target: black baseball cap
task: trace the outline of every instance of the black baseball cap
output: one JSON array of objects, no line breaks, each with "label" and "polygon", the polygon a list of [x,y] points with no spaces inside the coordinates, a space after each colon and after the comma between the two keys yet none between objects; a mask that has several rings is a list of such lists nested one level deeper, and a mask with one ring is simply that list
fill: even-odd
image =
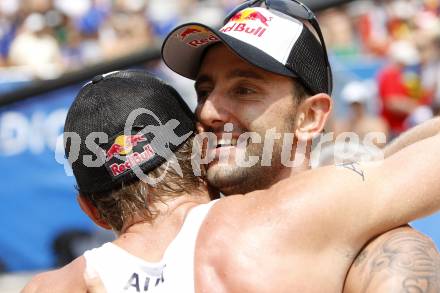
[{"label": "black baseball cap", "polygon": [[182,98],[174,88],[144,71],[136,70],[126,70],[98,76],[84,86],[76,97],[68,112],[64,130],[64,137],[65,153],[72,167],[79,191],[85,193],[103,193],[120,187],[125,184],[138,179],[133,169],[138,166],[145,173],[155,169],[169,159],[169,155],[176,151],[188,138],[195,130],[195,119],[194,115]]},{"label": "black baseball cap", "polygon": [[278,11],[262,7],[247,7],[229,18],[226,24],[221,29],[215,29],[200,23],[188,23],[175,28],[166,38],[162,47],[162,58],[169,68],[182,76],[195,80],[205,53],[208,48],[217,43],[223,43],[243,59],[256,66],[268,71],[278,74],[299,79],[301,83],[313,93],[332,93],[332,74],[324,44],[320,43],[309,29],[301,20]]}]

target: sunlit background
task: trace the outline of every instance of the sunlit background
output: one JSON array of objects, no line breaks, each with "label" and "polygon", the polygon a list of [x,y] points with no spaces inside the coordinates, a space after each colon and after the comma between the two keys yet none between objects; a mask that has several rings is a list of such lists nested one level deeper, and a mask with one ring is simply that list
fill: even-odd
[{"label": "sunlit background", "polygon": [[[61,151],[56,148],[57,137],[61,134],[67,110],[81,85],[95,74],[132,67],[146,69],[173,84],[193,108],[195,103],[192,81],[179,77],[165,68],[159,57],[161,42],[170,30],[182,22],[199,21],[219,27],[225,14],[241,1],[233,0],[0,0],[0,171],[0,223],[3,228],[0,240],[0,292],[17,292],[34,272],[62,266],[87,250],[113,238],[111,233],[100,231],[81,212],[76,202],[75,183]],[[328,46],[335,77],[334,99],[336,104],[335,113],[326,130],[335,132],[354,131],[362,138],[370,131],[385,132],[389,141],[401,132],[436,115],[440,107],[440,4],[438,0],[323,1],[303,1],[316,10]],[[440,244],[440,214],[414,223],[415,227],[427,234]],[[388,101],[391,95],[399,95],[399,103]]]}]

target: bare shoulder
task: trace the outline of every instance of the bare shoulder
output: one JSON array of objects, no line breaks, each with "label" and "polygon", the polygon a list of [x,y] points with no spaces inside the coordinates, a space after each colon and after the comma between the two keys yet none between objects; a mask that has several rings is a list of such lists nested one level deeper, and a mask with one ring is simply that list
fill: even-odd
[{"label": "bare shoulder", "polygon": [[224,260],[225,253],[233,253],[233,250],[240,245],[242,239],[246,238],[246,234],[250,227],[255,227],[259,220],[255,213],[255,207],[251,197],[240,195],[234,195],[222,198],[216,202],[209,212],[200,229],[197,242],[199,250],[197,251],[200,256],[204,253],[209,254],[210,258],[217,255],[220,260]]},{"label": "bare shoulder", "polygon": [[[235,195],[220,199],[212,208],[200,228],[196,244],[195,261],[195,277],[196,291],[205,292],[252,292],[256,290],[249,290],[249,284],[256,284],[255,280],[261,282],[260,274],[248,274],[244,276],[236,273],[237,271],[244,272],[254,272],[256,268],[264,266],[265,260],[264,255],[273,256],[270,249],[275,250],[277,246],[273,239],[282,239],[277,237],[275,230],[270,223],[273,217],[270,210],[266,209],[269,215],[262,217],[266,205],[261,205],[256,197],[248,195]],[[276,263],[272,258],[271,264]]]},{"label": "bare shoulder", "polygon": [[348,274],[345,285],[344,293],[358,292],[363,293],[400,292],[424,292],[429,293],[440,292],[440,255],[433,241],[428,237],[408,226],[404,226],[390,231],[379,236],[368,243],[357,256]]},{"label": "bare shoulder", "polygon": [[85,267],[85,261],[83,257],[79,257],[64,267],[56,270],[46,272],[35,275],[27,285],[23,289],[20,293],[34,293],[65,292],[67,293],[86,292],[86,289],[83,278],[83,274]]}]

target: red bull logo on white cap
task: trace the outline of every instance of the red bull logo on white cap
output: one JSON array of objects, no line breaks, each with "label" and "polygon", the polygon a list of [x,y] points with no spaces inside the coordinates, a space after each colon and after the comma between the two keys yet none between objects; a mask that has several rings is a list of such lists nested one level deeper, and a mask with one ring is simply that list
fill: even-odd
[{"label": "red bull logo on white cap", "polygon": [[265,32],[270,25],[270,21],[272,20],[272,17],[266,17],[263,12],[252,8],[248,8],[239,12],[230,19],[227,25],[223,27],[220,31],[225,33],[230,31],[241,32],[259,37],[262,37]]}]

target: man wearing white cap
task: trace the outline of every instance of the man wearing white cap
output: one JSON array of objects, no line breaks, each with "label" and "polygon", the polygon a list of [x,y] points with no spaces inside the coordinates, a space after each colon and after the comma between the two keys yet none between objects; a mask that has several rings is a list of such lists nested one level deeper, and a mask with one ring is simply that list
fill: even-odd
[{"label": "man wearing white cap", "polygon": [[[230,13],[220,31],[201,24],[189,23],[176,28],[165,40],[162,51],[164,61],[174,71],[188,78],[196,80],[195,86],[198,97],[197,115],[201,132],[213,132],[219,140],[215,148],[207,150],[215,158],[207,164],[207,180],[226,195],[264,189],[290,176],[307,177],[303,172],[310,169],[310,149],[312,138],[321,133],[332,107],[332,76],[324,41],[315,16],[307,7],[295,0],[267,0],[263,1],[248,1]],[[240,239],[227,239],[230,235],[228,229],[217,235],[213,245],[218,245],[223,249],[236,247],[232,251],[247,269],[254,268],[254,277],[244,276],[240,270],[233,271],[212,269],[207,280],[228,279],[253,288],[267,293],[270,284],[285,282],[282,292],[341,292],[345,280],[345,292],[440,292],[440,258],[432,241],[409,227],[404,227],[384,234],[365,246],[345,279],[349,267],[337,270],[345,256],[351,258],[351,251],[343,249],[344,233],[330,229],[327,222],[322,222],[323,215],[328,213],[337,217],[347,208],[343,202],[327,207],[327,213],[317,212],[319,205],[305,204],[292,208],[291,213],[302,215],[304,222],[297,225],[297,231],[291,241],[289,257],[277,248],[265,252],[266,258],[254,250],[240,250]],[[351,190],[353,196],[384,196],[389,192],[403,187],[394,180],[412,169],[411,164],[406,167],[401,166],[403,161],[395,165],[387,176],[380,178],[377,183],[388,190],[378,194],[365,184],[369,192],[362,195],[357,188]],[[405,146],[438,133],[438,120],[404,136],[385,151],[385,156],[390,156]],[[239,136],[247,132],[258,133],[263,139],[259,141],[248,140],[245,148],[247,157],[258,157],[259,162],[251,167],[237,165]],[[325,250],[315,242],[317,235],[326,236],[329,244],[336,236],[342,245],[331,258],[323,256],[313,260],[312,256]],[[321,194],[329,190],[347,191],[351,183],[318,176],[312,181],[323,186],[317,188]],[[253,237],[255,244],[267,240],[266,247],[272,247],[264,235],[269,232],[257,228],[243,237]],[[347,162],[346,166],[363,180],[374,174],[359,168],[356,162]],[[291,145],[289,154],[294,160],[293,169],[283,164],[285,145]],[[306,153],[300,164],[295,164],[297,147],[306,143]],[[267,134],[274,128],[278,132],[292,134],[290,142]],[[270,137],[272,153],[268,160],[265,146],[260,142]],[[285,221],[273,215],[266,219],[281,227]],[[315,191],[305,190],[299,179],[297,188],[312,198]],[[341,283],[330,285],[330,276],[340,275]],[[424,186],[419,182],[407,187],[416,192]],[[304,23],[310,24],[318,35],[319,41]],[[232,217],[248,217],[232,210]],[[228,160],[219,161],[223,153],[229,153]],[[316,267],[320,267],[321,275],[315,274]],[[351,225],[356,230],[357,220]]]}]

